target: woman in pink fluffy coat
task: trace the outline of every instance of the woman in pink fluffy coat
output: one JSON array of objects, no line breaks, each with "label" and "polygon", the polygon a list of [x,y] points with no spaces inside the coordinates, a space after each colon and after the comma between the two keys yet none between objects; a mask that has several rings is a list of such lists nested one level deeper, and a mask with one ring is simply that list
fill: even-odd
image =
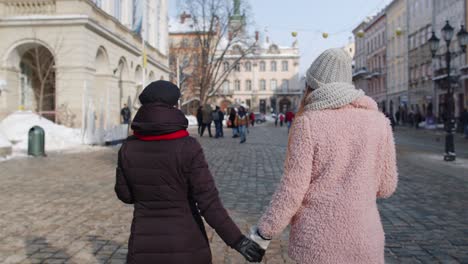
[{"label": "woman in pink fluffy coat", "polygon": [[271,238],[280,233],[291,224],[289,251],[289,256],[300,264],[316,263],[321,264],[367,264],[384,263],[384,233],[376,202],[377,198],[387,198],[395,191],[397,184],[397,172],[395,148],[393,135],[389,120],[379,111],[376,102],[364,95],[363,91],[355,89],[352,83],[352,65],[350,56],[342,49],[330,49],[320,55],[308,70],[306,80],[307,86],[300,112],[294,123],[290,134],[283,178],[268,208],[259,221],[258,226],[251,228],[251,237],[266,249]]}]

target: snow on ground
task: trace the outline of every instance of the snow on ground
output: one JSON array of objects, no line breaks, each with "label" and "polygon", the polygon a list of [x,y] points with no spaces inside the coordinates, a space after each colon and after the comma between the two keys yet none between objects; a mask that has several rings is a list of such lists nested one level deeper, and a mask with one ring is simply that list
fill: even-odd
[{"label": "snow on ground", "polygon": [[186,118],[187,118],[189,122],[189,126],[196,126],[198,125],[197,118],[195,116],[191,115],[187,115]]},{"label": "snow on ground", "polygon": [[0,133],[3,133],[6,137],[13,145],[13,152],[15,153],[26,152],[28,145],[28,131],[34,126],[39,126],[43,128],[45,132],[45,151],[52,151],[63,150],[77,147],[81,145],[81,134],[80,129],[69,128],[64,126],[58,125],[49,120],[38,115],[30,111],[17,111],[8,116],[0,122]]},{"label": "snow on ground", "polygon": [[0,130],[0,148],[7,148],[12,147],[12,144],[10,142],[2,132]]}]

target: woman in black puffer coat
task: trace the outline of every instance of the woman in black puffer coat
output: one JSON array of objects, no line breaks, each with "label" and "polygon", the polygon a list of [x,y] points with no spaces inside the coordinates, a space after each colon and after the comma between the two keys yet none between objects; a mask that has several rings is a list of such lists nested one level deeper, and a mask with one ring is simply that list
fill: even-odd
[{"label": "woman in black puffer coat", "polygon": [[212,176],[210,172],[201,147],[197,140],[189,136],[187,130],[188,122],[183,113],[175,107],[180,95],[179,89],[171,83],[164,81],[157,81],[147,86],[139,98],[142,104],[132,123],[134,134],[124,142],[119,152],[115,191],[119,199],[125,203],[134,204],[134,213],[128,247],[127,263],[132,264],[211,264],[211,253],[202,217],[228,245],[240,252],[248,261],[260,262],[265,252],[256,243],[243,236],[222,205]]}]

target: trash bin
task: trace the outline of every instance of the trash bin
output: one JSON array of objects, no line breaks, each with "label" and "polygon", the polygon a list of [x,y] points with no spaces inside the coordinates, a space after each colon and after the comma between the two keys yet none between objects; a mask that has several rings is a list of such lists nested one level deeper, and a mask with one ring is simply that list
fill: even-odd
[{"label": "trash bin", "polygon": [[34,126],[29,130],[28,137],[28,155],[35,156],[35,157],[40,156],[46,156],[45,153],[45,134],[44,129],[38,126]]}]

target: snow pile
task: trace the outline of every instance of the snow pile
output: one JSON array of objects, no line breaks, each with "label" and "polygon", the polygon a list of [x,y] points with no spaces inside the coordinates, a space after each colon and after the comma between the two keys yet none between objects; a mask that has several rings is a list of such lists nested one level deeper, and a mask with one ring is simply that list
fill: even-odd
[{"label": "snow pile", "polygon": [[198,125],[197,118],[195,116],[191,115],[187,115],[186,118],[187,118],[189,122],[189,126],[196,126]]},{"label": "snow pile", "polygon": [[80,129],[75,129],[55,124],[49,120],[38,115],[30,111],[17,111],[8,116],[0,122],[0,133],[3,133],[9,141],[13,143],[14,150],[27,150],[28,144],[28,131],[34,126],[39,126],[43,128],[45,132],[45,152],[53,150],[62,150],[72,148],[81,145],[81,134]]},{"label": "snow pile", "polygon": [[8,139],[7,140],[6,136],[1,133],[1,130],[0,132],[0,148],[11,148],[12,146],[12,145]]}]

